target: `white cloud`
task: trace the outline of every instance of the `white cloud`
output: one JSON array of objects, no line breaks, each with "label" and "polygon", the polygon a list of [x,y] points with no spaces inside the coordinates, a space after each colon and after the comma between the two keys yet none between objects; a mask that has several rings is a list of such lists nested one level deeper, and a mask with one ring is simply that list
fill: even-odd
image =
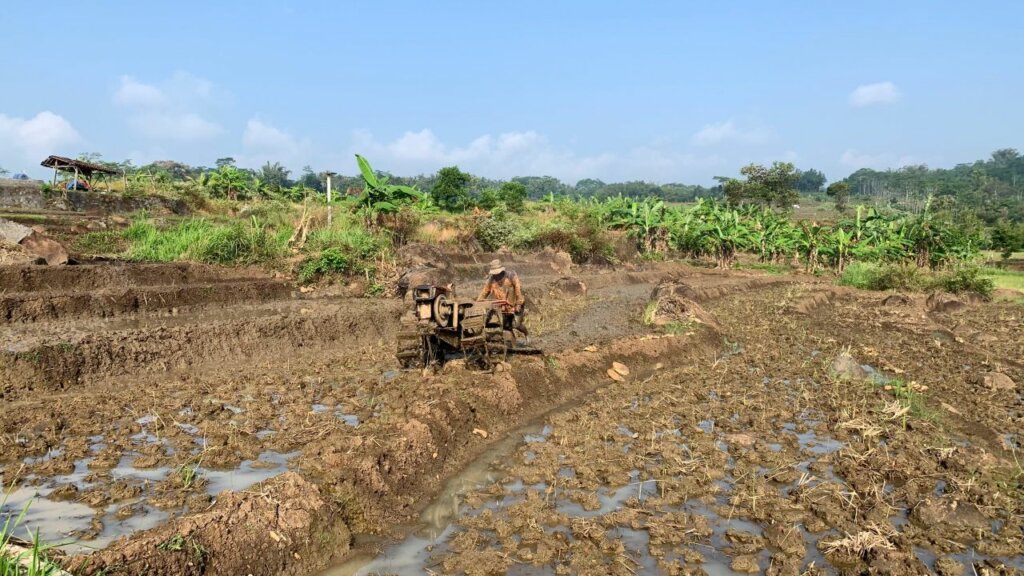
[{"label": "white cloud", "polygon": [[741,129],[733,119],[718,123],[706,125],[692,137],[693,144],[700,146],[707,146],[730,142],[746,144],[756,144],[764,142],[769,137],[769,131],[763,128]]},{"label": "white cloud", "polygon": [[213,139],[225,131],[219,124],[203,117],[198,109],[212,102],[216,91],[212,83],[184,72],[178,72],[156,84],[146,84],[126,75],[121,77],[119,87],[114,95],[114,101],[128,111],[127,124],[141,136],[158,141],[196,142]]},{"label": "white cloud", "polygon": [[138,133],[143,136],[155,140],[166,140],[182,142],[197,142],[211,139],[222,134],[225,130],[219,125],[207,120],[193,112],[184,112],[146,111],[131,116],[128,121],[130,126]]},{"label": "white cloud", "polygon": [[157,87],[139,82],[129,76],[121,76],[120,85],[114,96],[115,102],[122,105],[131,106],[152,107],[161,105],[164,101],[164,93]]},{"label": "white cloud", "polygon": [[[27,119],[0,114],[0,157],[12,162],[26,162],[37,163],[50,154],[70,154],[68,147],[81,141],[81,136],[69,121],[61,116],[49,111],[44,111],[31,118]],[[13,164],[5,167],[12,170],[19,169]]]},{"label": "white cloud", "polygon": [[885,82],[863,85],[859,86],[850,94],[849,99],[850,105],[856,108],[864,107],[879,104],[890,104],[898,101],[902,96],[901,92],[894,83],[885,80]]},{"label": "white cloud", "polygon": [[309,163],[312,147],[311,143],[307,140],[297,138],[290,133],[275,127],[268,123],[255,118],[248,121],[242,136],[242,142],[243,152],[235,156],[239,165],[256,168],[267,162],[280,162],[292,168]]},{"label": "white cloud", "polygon": [[346,162],[351,162],[351,153],[359,153],[369,158],[376,168],[399,174],[431,173],[446,165],[456,165],[469,172],[495,178],[529,175],[550,175],[572,184],[581,178],[594,177],[615,181],[638,179],[661,181],[692,181],[711,175],[702,173],[724,166],[724,160],[716,155],[702,156],[674,150],[666,144],[638,147],[623,153],[602,152],[590,155],[583,155],[552,145],[545,136],[534,131],[511,132],[498,135],[486,134],[473,139],[463,146],[452,146],[445,143],[429,129],[407,132],[389,142],[379,142],[370,132],[355,132]]}]

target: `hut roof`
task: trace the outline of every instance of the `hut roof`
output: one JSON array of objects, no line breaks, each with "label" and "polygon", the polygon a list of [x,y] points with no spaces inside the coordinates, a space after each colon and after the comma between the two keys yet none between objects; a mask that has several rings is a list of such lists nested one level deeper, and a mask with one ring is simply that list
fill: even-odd
[{"label": "hut roof", "polygon": [[52,155],[41,162],[42,166],[59,170],[73,170],[77,168],[79,172],[89,177],[94,173],[101,173],[113,175],[119,174],[117,170],[93,163]]}]

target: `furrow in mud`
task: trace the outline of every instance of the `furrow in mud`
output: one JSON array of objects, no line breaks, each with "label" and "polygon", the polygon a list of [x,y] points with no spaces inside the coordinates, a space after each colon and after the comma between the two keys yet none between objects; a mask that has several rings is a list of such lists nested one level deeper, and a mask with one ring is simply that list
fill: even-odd
[{"label": "furrow in mud", "polygon": [[31,291],[0,294],[0,324],[51,321],[73,318],[105,318],[120,317],[137,313],[175,315],[184,307],[275,300],[289,297],[293,288],[282,280],[227,279],[221,282],[205,283],[186,283],[168,286],[134,286],[88,290],[72,292],[64,290]]},{"label": "furrow in mud", "polygon": [[1,293],[51,291],[60,290],[72,292],[132,286],[171,286],[187,284],[207,284],[249,278],[266,278],[266,273],[253,269],[236,269],[186,263],[154,264],[106,263],[54,267],[30,265],[16,266],[0,266],[0,289]]},{"label": "furrow in mud", "polygon": [[100,379],[148,372],[185,371],[191,366],[210,360],[238,363],[272,355],[287,356],[289,351],[305,347],[331,345],[342,347],[358,345],[360,339],[370,336],[369,345],[384,336],[390,322],[381,322],[381,318],[396,319],[401,311],[401,303],[389,302],[382,306],[374,306],[372,315],[366,307],[357,308],[339,304],[308,310],[293,304],[290,311],[249,319],[244,308],[231,310],[232,319],[172,325],[156,324],[153,328],[91,331],[86,327],[82,331],[59,336],[52,333],[34,338],[19,338],[0,353],[0,396],[9,401],[27,394],[64,390]]}]

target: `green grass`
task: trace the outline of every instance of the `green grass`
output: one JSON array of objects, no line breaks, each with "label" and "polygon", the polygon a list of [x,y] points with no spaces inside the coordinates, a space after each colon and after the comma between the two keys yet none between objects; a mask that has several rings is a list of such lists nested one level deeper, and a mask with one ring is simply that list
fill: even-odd
[{"label": "green grass", "polygon": [[996,286],[986,274],[984,269],[971,265],[958,265],[946,270],[934,271],[918,267],[912,264],[880,264],[869,262],[855,262],[846,267],[837,284],[868,290],[885,291],[889,290],[918,291],[941,290],[957,294],[966,293],[974,293],[988,299]]},{"label": "green grass", "polygon": [[1024,291],[1024,272],[1019,272],[990,267],[982,269],[982,276],[992,280],[996,288]]},{"label": "green grass", "polygon": [[84,234],[77,237],[73,240],[72,248],[79,253],[93,255],[114,255],[123,253],[127,248],[128,244],[123,233],[118,231],[97,231]]},{"label": "green grass", "polygon": [[791,272],[791,267],[787,265],[783,265],[770,263],[737,263],[733,268],[740,270],[759,270],[774,275],[784,275]]},{"label": "green grass", "polygon": [[123,234],[129,243],[127,254],[130,260],[153,262],[167,262],[185,260],[224,264],[251,264],[264,262],[283,256],[287,250],[287,242],[292,230],[288,228],[274,230],[261,224],[254,218],[248,222],[235,222],[228,224],[216,224],[204,219],[188,219],[168,228],[159,228],[150,219],[135,220]]}]

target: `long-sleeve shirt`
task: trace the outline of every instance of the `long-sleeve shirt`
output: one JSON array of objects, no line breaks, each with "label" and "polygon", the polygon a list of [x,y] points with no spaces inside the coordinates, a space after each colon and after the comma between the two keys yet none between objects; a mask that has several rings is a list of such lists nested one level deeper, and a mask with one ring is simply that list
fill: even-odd
[{"label": "long-sleeve shirt", "polygon": [[507,300],[512,308],[522,305],[525,301],[522,291],[521,283],[516,273],[512,271],[506,271],[498,277],[490,276],[486,284],[481,291],[477,300],[484,300],[490,297],[497,300]]}]

